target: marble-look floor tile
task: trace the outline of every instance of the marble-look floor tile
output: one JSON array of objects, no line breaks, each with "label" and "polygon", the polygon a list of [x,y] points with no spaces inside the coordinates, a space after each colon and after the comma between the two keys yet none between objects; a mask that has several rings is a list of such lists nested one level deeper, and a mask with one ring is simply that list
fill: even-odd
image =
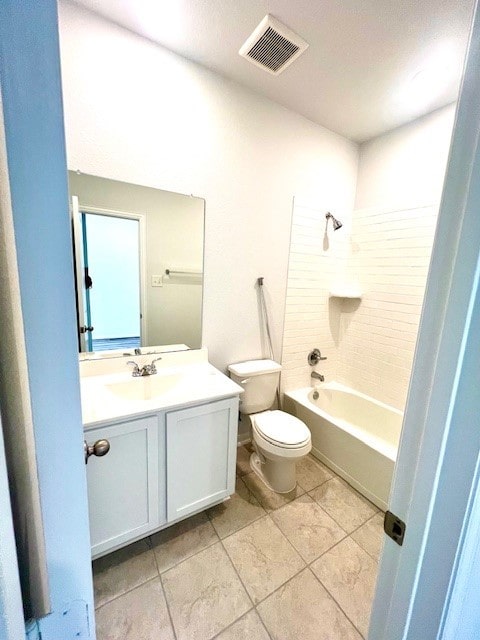
[{"label": "marble-look floor tile", "polygon": [[221,544],[217,543],[165,572],[162,576],[163,584],[173,623],[178,640],[209,640],[249,610],[253,606]]},{"label": "marble-look floor tile", "polygon": [[383,544],[385,534],[383,528],[384,512],[380,512],[351,534],[351,536],[371,557],[377,561],[379,560]]},{"label": "marble-look floor tile", "polygon": [[242,479],[258,500],[267,512],[280,508],[300,495],[304,494],[304,490],[297,484],[294,490],[288,493],[277,493],[268,488],[258,476],[253,472],[242,477]]},{"label": "marble-look floor tile", "polygon": [[365,637],[367,635],[371,608],[377,576],[378,565],[352,538],[346,538],[311,565],[312,570],[322,583],[335,599],[353,623]]},{"label": "marble-look floor tile", "polygon": [[252,450],[250,446],[245,445],[237,447],[237,452],[236,469],[237,475],[242,476],[252,472],[250,465],[250,458]]},{"label": "marble-look floor tile", "polygon": [[224,539],[223,543],[249,594],[255,603],[259,602],[298,572],[305,564],[301,558],[279,529],[267,515],[229,537]]},{"label": "marble-look floor tile", "polygon": [[345,482],[336,477],[329,480],[310,492],[311,497],[343,528],[349,533],[353,531],[373,516],[378,510],[375,506],[362,496]]},{"label": "marble-look floor tile", "polygon": [[208,519],[206,513],[202,512],[163,530],[151,536],[151,540],[158,566],[159,571],[162,572],[218,541],[218,537],[211,523]]},{"label": "marble-look floor tile", "polygon": [[217,636],[216,636],[215,640],[270,640],[270,637],[259,617],[255,610],[252,610],[243,617]]},{"label": "marble-look floor tile", "polygon": [[97,640],[174,640],[174,636],[170,621],[162,588],[160,578],[156,578],[138,587],[103,606],[96,611],[96,620]]},{"label": "marble-look floor tile", "polygon": [[241,478],[237,478],[236,485],[236,493],[232,495],[230,499],[210,509],[207,513],[219,537],[223,538],[231,534],[261,517],[265,515],[265,511],[252,493],[243,482]]},{"label": "marble-look floor tile", "polygon": [[140,585],[158,575],[154,554],[147,539],[143,539],[97,560],[93,561],[93,575],[95,607],[100,606]]},{"label": "marble-look floor tile", "polygon": [[306,491],[310,491],[331,478],[333,474],[329,471],[327,467],[310,455],[297,462],[296,467],[297,481],[301,488]]},{"label": "marble-look floor tile", "polygon": [[360,635],[325,589],[314,576],[309,569],[305,569],[257,606],[257,610],[273,640],[362,640]]},{"label": "marble-look floor tile", "polygon": [[271,513],[271,517],[307,563],[310,563],[347,535],[345,531],[308,495],[303,495],[282,508]]}]

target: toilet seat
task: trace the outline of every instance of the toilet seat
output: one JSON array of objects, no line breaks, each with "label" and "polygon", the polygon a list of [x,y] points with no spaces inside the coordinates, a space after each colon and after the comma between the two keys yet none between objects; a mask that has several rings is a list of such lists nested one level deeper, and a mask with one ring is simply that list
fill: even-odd
[{"label": "toilet seat", "polygon": [[252,422],[254,429],[261,438],[272,445],[284,449],[298,449],[303,447],[311,441],[311,435],[309,429],[301,420],[285,412],[278,410],[266,411],[255,415]]}]

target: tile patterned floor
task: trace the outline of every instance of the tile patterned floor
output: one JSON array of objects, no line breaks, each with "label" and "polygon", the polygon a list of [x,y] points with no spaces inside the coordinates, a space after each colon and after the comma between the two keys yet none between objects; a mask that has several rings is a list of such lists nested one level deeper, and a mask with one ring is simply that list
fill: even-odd
[{"label": "tile patterned floor", "polygon": [[299,640],[359,640],[366,637],[382,542],[382,513],[313,457],[308,456],[297,465],[298,486],[291,494],[281,495],[270,492],[250,469],[248,448],[241,446],[238,450],[236,492],[230,500],[94,562],[94,583],[98,640]]}]

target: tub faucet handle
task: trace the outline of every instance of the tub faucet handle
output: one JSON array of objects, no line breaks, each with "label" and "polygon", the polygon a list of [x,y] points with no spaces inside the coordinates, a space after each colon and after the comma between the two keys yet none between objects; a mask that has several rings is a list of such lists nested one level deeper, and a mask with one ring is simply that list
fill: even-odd
[{"label": "tub faucet handle", "polygon": [[314,348],[308,355],[307,357],[308,363],[310,366],[314,366],[320,361],[326,360],[328,358],[322,356],[320,351],[318,348]]}]

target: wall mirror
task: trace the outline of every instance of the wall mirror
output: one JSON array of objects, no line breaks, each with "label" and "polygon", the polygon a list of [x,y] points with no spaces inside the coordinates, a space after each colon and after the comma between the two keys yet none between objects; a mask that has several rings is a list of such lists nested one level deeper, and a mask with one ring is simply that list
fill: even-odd
[{"label": "wall mirror", "polygon": [[77,172],[69,171],[76,282],[79,347],[80,352],[94,352],[96,357],[134,353],[135,349],[172,350],[201,347],[205,200],[199,198]]}]

